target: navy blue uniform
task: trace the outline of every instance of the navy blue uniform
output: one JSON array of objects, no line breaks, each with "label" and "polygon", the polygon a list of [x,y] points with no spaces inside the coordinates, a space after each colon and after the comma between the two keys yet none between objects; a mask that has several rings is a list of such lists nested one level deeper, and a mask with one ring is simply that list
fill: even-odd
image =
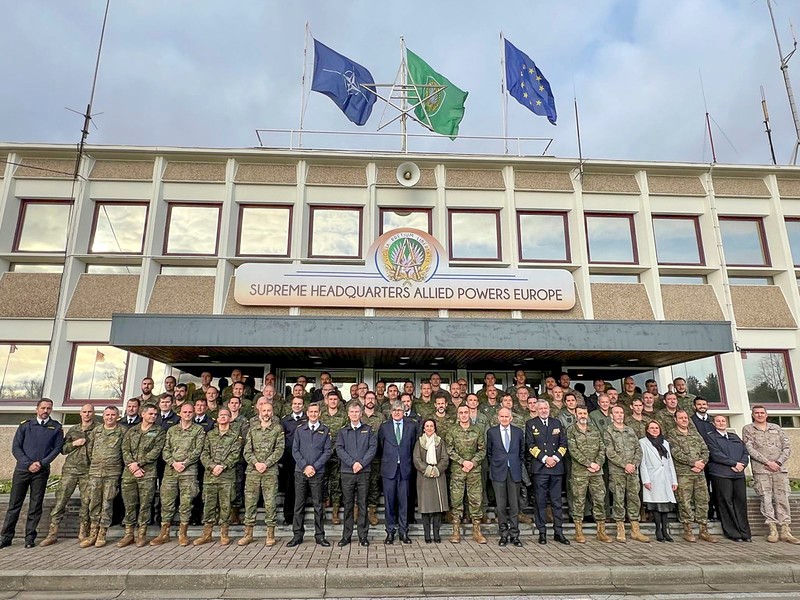
[{"label": "navy blue uniform", "polygon": [[[295,497],[293,527],[293,535],[295,540],[302,540],[305,530],[303,523],[306,496],[310,493],[314,508],[315,520],[315,539],[319,542],[325,538],[322,501],[324,469],[333,452],[329,428],[319,421],[312,426],[309,421],[297,427],[294,434],[292,449],[292,453],[295,463],[294,483],[295,489]],[[312,466],[316,473],[308,478],[303,471],[308,466]]]},{"label": "navy blue uniform", "polygon": [[[546,525],[546,506],[549,499],[552,508],[554,532],[562,535],[562,488],[565,469],[565,457],[567,450],[567,441],[566,432],[561,422],[557,418],[549,417],[546,424],[538,417],[526,421],[526,443],[530,457],[530,470],[533,477],[536,493],[537,506],[536,517],[536,525],[540,534],[544,533]],[[544,457],[555,457],[559,460],[554,467],[547,467],[544,461]]]},{"label": "navy blue uniform", "polygon": [[[368,425],[360,423],[358,428],[353,428],[352,423],[348,423],[337,435],[336,452],[340,462],[344,510],[344,520],[342,540],[350,540],[354,526],[354,505],[359,507],[359,516],[357,525],[359,541],[363,543],[368,541],[368,533],[369,527],[367,505],[367,495],[372,462],[377,452],[377,436]],[[358,473],[354,473],[353,466],[357,461],[363,467]]]},{"label": "navy blue uniform", "polygon": [[296,415],[291,413],[285,417],[281,421],[285,436],[285,440],[284,453],[279,464],[279,489],[283,490],[284,494],[284,501],[283,505],[284,517],[284,524],[289,524],[293,521],[295,497],[294,482],[295,463],[292,453],[294,434],[298,427],[308,422],[307,416],[303,413]]}]

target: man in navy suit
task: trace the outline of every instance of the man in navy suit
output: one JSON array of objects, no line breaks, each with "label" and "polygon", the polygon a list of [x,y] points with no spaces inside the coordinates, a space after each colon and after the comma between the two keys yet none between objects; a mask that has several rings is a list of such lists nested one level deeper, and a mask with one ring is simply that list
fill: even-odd
[{"label": "man in navy suit", "polygon": [[519,494],[525,454],[524,431],[511,425],[512,414],[509,408],[501,408],[497,413],[499,424],[490,428],[487,433],[487,456],[489,468],[489,474],[496,497],[496,507],[500,532],[499,546],[505,547],[509,541],[516,547],[521,547],[519,524]]},{"label": "man in navy suit", "polygon": [[387,535],[384,544],[393,544],[399,520],[400,540],[405,544],[410,544],[411,540],[408,536],[408,518],[409,480],[417,474],[413,465],[413,450],[418,437],[416,424],[412,419],[404,417],[404,406],[402,401],[398,400],[391,405],[391,418],[380,426],[378,439],[381,457],[381,471],[385,502]]},{"label": "man in navy suit", "polygon": [[[715,431],[712,417],[708,415],[708,402],[703,398],[698,396],[693,399],[694,412],[691,416],[691,420],[702,438],[708,443],[708,436]],[[708,465],[706,465],[704,472],[706,480],[709,497],[708,520],[714,519],[718,513],[716,506],[716,501],[714,497]]]},{"label": "man in navy suit", "polygon": [[550,406],[546,400],[541,399],[535,404],[538,416],[526,422],[526,444],[531,457],[531,471],[535,485],[537,502],[536,525],[539,532],[539,544],[546,544],[546,508],[549,497],[553,515],[554,539],[562,544],[569,545],[569,540],[563,535],[562,524],[562,481],[564,474],[564,460],[567,450],[567,436],[562,423],[556,418],[550,417]]}]

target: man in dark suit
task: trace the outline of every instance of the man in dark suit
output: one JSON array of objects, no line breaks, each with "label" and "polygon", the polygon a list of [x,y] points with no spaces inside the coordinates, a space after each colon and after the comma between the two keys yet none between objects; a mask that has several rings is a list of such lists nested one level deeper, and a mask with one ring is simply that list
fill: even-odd
[{"label": "man in dark suit", "polygon": [[564,460],[567,450],[567,437],[562,423],[556,418],[550,417],[550,406],[546,400],[542,399],[535,404],[538,416],[526,422],[526,443],[531,459],[531,467],[537,499],[536,524],[539,534],[539,544],[546,544],[546,508],[549,497],[553,516],[554,540],[569,546],[569,541],[562,533],[562,481],[564,474]]},{"label": "man in dark suit", "polygon": [[311,403],[307,410],[308,422],[301,425],[295,430],[292,447],[292,452],[295,463],[294,483],[295,487],[295,497],[293,527],[293,538],[287,543],[287,547],[293,547],[302,543],[305,530],[303,523],[305,503],[308,494],[310,493],[314,509],[315,539],[317,544],[324,547],[329,547],[330,543],[325,536],[323,514],[323,480],[325,466],[333,451],[329,428],[319,421],[320,409],[319,404]]},{"label": "man in dark suit", "polygon": [[524,431],[511,425],[512,417],[511,409],[503,407],[497,413],[499,424],[490,428],[487,432],[487,456],[489,468],[489,474],[496,497],[496,507],[500,532],[500,547],[507,546],[509,539],[515,547],[521,547],[519,524],[519,494],[525,455]]},{"label": "man in dark suit", "polygon": [[[118,419],[119,424],[126,428],[127,428],[140,424],[142,420],[140,414],[141,407],[139,398],[131,398],[126,402],[125,414]],[[152,404],[156,404],[154,400]]]},{"label": "man in dark suit", "polygon": [[279,489],[284,492],[284,502],[283,506],[284,516],[284,525],[289,525],[293,522],[295,497],[294,488],[294,480],[295,464],[292,452],[294,434],[297,428],[309,420],[304,412],[304,403],[302,398],[293,398],[291,404],[291,413],[285,416],[281,422],[285,436],[285,450],[279,466]]},{"label": "man in dark suit", "polygon": [[[708,444],[708,436],[715,431],[712,417],[708,415],[708,402],[703,398],[698,396],[693,400],[694,412],[691,416],[691,420],[703,440]],[[712,487],[708,464],[704,471],[709,497],[708,520],[715,519],[718,513]]]},{"label": "man in dark suit", "polygon": [[746,485],[744,471],[749,462],[749,457],[745,444],[735,433],[728,431],[727,417],[723,415],[716,415],[713,420],[715,431],[706,437],[710,456],[708,466],[715,498],[724,534],[728,538],[736,542],[751,542],[751,535],[747,513]]},{"label": "man in dark suit", "polygon": [[404,406],[402,400],[396,400],[391,408],[391,419],[381,425],[379,432],[379,445],[381,457],[381,471],[385,502],[387,535],[384,543],[393,545],[399,520],[400,540],[406,544],[411,543],[408,533],[408,520],[409,480],[417,474],[413,465],[413,450],[418,437],[416,423],[410,418],[404,417]]}]

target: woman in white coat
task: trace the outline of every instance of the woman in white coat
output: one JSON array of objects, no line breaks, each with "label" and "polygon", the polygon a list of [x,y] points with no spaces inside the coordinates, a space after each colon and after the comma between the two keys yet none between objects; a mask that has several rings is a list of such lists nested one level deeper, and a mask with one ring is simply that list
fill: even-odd
[{"label": "woman in white coat", "polygon": [[674,493],[677,488],[677,479],[668,442],[664,439],[659,423],[651,420],[646,427],[646,436],[639,441],[642,451],[642,460],[640,464],[640,475],[643,486],[643,500],[647,509],[653,514],[656,530],[656,539],[660,542],[672,542],[673,538],[669,534],[667,523],[668,514],[674,510],[676,505],[676,499]]}]

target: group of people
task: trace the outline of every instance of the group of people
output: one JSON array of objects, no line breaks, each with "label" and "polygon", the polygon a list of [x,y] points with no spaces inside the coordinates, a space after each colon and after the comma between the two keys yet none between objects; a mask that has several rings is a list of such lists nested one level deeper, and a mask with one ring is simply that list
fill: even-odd
[{"label": "group of people", "polygon": [[[320,546],[331,546],[325,534],[325,507],[331,506],[333,524],[343,524],[339,547],[348,546],[356,533],[359,545],[369,546],[368,527],[378,525],[377,507],[382,492],[385,505],[385,544],[410,543],[409,524],[421,513],[425,543],[440,543],[442,521],[453,523],[449,542],[460,543],[463,516],[472,527],[472,541],[487,544],[481,526],[489,521],[487,507],[494,504],[500,546],[522,546],[519,524],[532,521],[524,511],[531,499],[539,544],[547,544],[549,522],[555,542],[570,544],[562,529],[567,513],[562,501],[565,491],[576,544],[586,542],[582,523],[594,520],[598,542],[627,541],[626,519],[632,541],[650,542],[640,529],[641,517],[651,514],[658,542],[671,542],[667,516],[677,508],[685,541],[717,541],[708,529],[709,505],[716,509],[725,536],[734,541],[751,541],[746,506],[745,470],[749,463],[769,531],[767,541],[800,544],[790,531],[787,462],[791,451],[788,438],[780,427],[768,422],[765,407],[752,406],[752,423],[744,427],[742,439],[729,430],[725,415],[708,416],[708,402],[687,392],[685,380],[678,378],[662,396],[651,379],[641,393],[632,378],[625,378],[621,394],[604,380],[595,380],[593,393],[571,388],[568,374],[546,378],[540,395],[528,386],[525,372],[518,369],[513,386],[499,390],[493,373],[486,373],[483,388],[472,394],[461,379],[444,390],[437,372],[421,383],[418,397],[410,380],[400,386],[379,381],[372,391],[364,381],[353,385],[346,400],[324,372],[318,389],[307,390],[307,381],[297,380],[288,399],[276,393],[274,375],[270,373],[258,394],[237,368],[221,392],[205,372],[195,390],[168,376],[161,396],[153,395],[154,380],[144,378],[140,396],[128,400],[122,417],[115,406],[106,407],[99,423],[91,403],[80,408],[80,423],[66,431],[50,416],[53,402],[44,398],[37,403],[36,417],[22,422],[13,441],[16,462],[9,506],[0,536],[0,548],[10,545],[23,502],[31,490],[24,545],[33,548],[51,463],[60,454],[66,455],[44,546],[56,543],[67,503],[77,487],[81,497],[79,544],[83,547],[104,546],[116,496],[123,498],[125,534],[116,546],[169,543],[173,519],[178,516],[178,543],[200,545],[213,541],[214,526],[219,525],[221,545],[231,544],[230,524],[244,523],[244,535],[235,542],[242,547],[252,542],[258,506],[263,502],[267,546],[276,545],[277,495],[283,493],[284,524],[292,524],[291,548],[305,540],[305,507],[309,498],[314,510],[314,539]],[[188,526],[199,504],[204,526],[201,536],[189,541]],[[147,525],[160,521],[160,535],[148,541]],[[609,512],[615,526],[612,539],[605,530]]]}]

